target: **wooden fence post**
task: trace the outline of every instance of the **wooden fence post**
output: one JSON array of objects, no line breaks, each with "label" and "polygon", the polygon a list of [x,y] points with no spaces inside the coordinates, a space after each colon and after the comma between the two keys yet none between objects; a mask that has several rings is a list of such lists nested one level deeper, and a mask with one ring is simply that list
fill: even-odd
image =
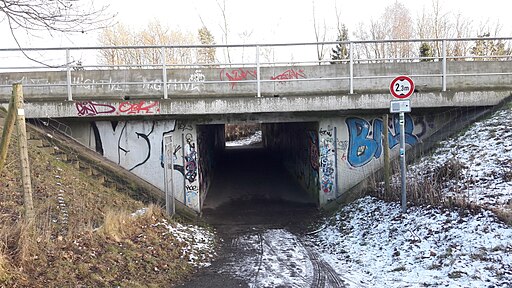
[{"label": "wooden fence post", "polygon": [[4,123],[4,127],[2,135],[2,139],[0,145],[0,172],[1,172],[5,164],[6,159],[12,133],[14,128],[15,120],[15,110],[16,110],[15,106],[16,102],[15,101],[14,93],[13,91],[10,101],[6,117]]},{"label": "wooden fence post", "polygon": [[389,197],[391,192],[390,185],[390,160],[389,139],[388,137],[389,131],[388,125],[389,121],[389,117],[386,113],[383,117],[383,139],[384,161],[384,173],[385,193],[386,197]]},{"label": "wooden fence post", "polygon": [[18,135],[18,142],[20,158],[21,176],[22,176],[24,204],[25,220],[29,223],[34,223],[35,218],[32,195],[32,191],[29,160],[26,129],[25,116],[23,105],[23,92],[21,83],[15,83],[13,86],[13,94],[16,104],[16,123]]}]

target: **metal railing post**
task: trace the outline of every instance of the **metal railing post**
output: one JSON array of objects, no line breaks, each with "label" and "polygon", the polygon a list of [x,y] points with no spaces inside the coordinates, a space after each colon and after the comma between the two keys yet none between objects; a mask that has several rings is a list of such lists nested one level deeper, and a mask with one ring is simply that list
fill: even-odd
[{"label": "metal railing post", "polygon": [[167,81],[168,83],[167,76],[166,57],[165,51],[165,47],[161,47],[162,68],[163,89],[164,96],[163,94],[164,99],[168,99],[168,92]]},{"label": "metal railing post", "polygon": [[67,75],[66,79],[67,89],[67,99],[68,101],[72,101],[72,95],[71,78],[70,51],[69,49],[66,49],[66,69]]},{"label": "metal railing post", "polygon": [[446,40],[442,40],[442,91],[445,92],[447,88],[447,53]]},{"label": "metal railing post", "polygon": [[260,67],[260,47],[258,44],[256,47],[256,56],[257,74],[257,97],[261,97],[261,84]]},{"label": "metal railing post", "polygon": [[349,93],[352,94],[354,93],[354,75],[353,66],[354,62],[353,53],[353,42],[350,42],[349,45],[349,52],[350,58],[349,65]]}]

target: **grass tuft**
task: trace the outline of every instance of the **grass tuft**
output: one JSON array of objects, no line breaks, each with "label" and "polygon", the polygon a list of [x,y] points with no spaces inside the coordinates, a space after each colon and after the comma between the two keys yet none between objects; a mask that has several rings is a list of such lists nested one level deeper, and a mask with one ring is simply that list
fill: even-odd
[{"label": "grass tuft", "polygon": [[105,214],[104,221],[103,225],[98,229],[98,234],[104,237],[113,239],[118,242],[119,242],[129,234],[130,226],[132,226],[134,219],[128,211],[124,210],[108,210]]}]

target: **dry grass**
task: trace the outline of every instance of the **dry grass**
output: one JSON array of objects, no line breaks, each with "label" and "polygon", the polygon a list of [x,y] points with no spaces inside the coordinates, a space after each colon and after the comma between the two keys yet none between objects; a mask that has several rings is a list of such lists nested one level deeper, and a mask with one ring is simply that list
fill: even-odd
[{"label": "dry grass", "polygon": [[2,253],[0,253],[0,283],[8,281],[11,273],[9,272],[8,267],[9,264],[8,263],[7,257]]},{"label": "dry grass", "polygon": [[[437,167],[431,171],[424,171],[425,173],[421,176],[417,178],[407,180],[407,201],[416,205],[450,206],[455,204],[455,203],[444,197],[441,192],[445,184],[451,181],[461,179],[463,166],[456,159],[452,159],[446,162],[442,167]],[[371,194],[387,201],[400,201],[401,197],[401,184],[398,178],[394,178],[395,182],[391,183],[390,191],[385,191],[384,186],[375,184],[377,188],[371,190],[370,195]],[[394,166],[394,172],[399,171],[398,166]]]},{"label": "dry grass", "polygon": [[[129,214],[143,208],[144,204],[112,189],[103,186],[95,179],[83,173],[73,165],[60,161],[56,156],[48,154],[45,150],[29,145],[29,154],[36,221],[30,225],[22,221],[23,207],[21,178],[19,174],[16,138],[14,134],[8,153],[7,165],[0,173],[0,287],[77,287],[81,286],[94,287],[132,287],[163,286],[181,281],[186,275],[192,271],[192,267],[181,258],[181,247],[171,235],[163,237],[162,228],[152,226],[159,221],[166,218],[165,213],[158,207],[149,207],[143,216],[133,217]],[[150,252],[147,247],[154,247]]]},{"label": "dry grass", "polygon": [[130,216],[129,212],[125,210],[118,210],[116,211],[112,210],[108,210],[105,215],[103,224],[97,231],[100,236],[111,238],[118,242],[129,234],[128,228],[132,226],[134,221],[134,217]]}]

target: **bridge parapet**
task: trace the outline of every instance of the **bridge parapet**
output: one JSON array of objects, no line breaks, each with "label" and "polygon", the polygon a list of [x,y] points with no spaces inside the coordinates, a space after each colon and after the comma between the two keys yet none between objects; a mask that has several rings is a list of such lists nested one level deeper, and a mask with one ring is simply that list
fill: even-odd
[{"label": "bridge parapet", "polygon": [[[349,95],[349,65],[304,65],[297,66],[261,67],[259,81],[255,67],[199,68],[166,69],[166,82],[160,69],[90,70],[72,71],[70,84],[72,100],[85,100],[153,99],[178,98],[193,98],[252,97],[257,96],[257,87],[259,82],[261,96],[268,96]],[[353,80],[354,94],[387,93],[391,79],[399,75],[407,75],[413,78],[419,92],[438,92],[442,90],[442,76],[440,64],[436,62],[415,62],[411,63],[368,63],[356,65]],[[508,90],[512,89],[512,66],[509,61],[482,61],[476,62],[454,61],[447,66],[448,73],[447,82],[448,91]],[[4,102],[8,101],[12,83],[20,82],[24,84],[24,93],[27,101],[59,101],[68,100],[67,71],[53,72],[17,72],[0,74],[0,100]]]},{"label": "bridge parapet", "polygon": [[[260,113],[271,112],[324,111],[379,109],[388,109],[391,98],[388,91],[390,80],[399,75],[408,75],[415,81],[417,92],[413,98],[413,105],[417,108],[478,105],[486,106],[494,105],[508,95],[512,88],[512,67],[509,56],[491,57],[470,56],[452,57],[446,55],[446,51],[439,57],[377,58],[354,57],[353,48],[357,45],[377,44],[390,45],[398,43],[418,44],[427,41],[443,43],[442,48],[446,50],[446,41],[482,41],[477,39],[429,39],[423,40],[405,40],[313,43],[268,45],[268,47],[341,44],[351,48],[348,58],[337,61],[303,61],[260,63],[259,58],[261,45],[247,45],[242,48],[256,48],[257,56],[254,61],[235,64],[222,63],[166,65],[165,60],[159,65],[97,65],[83,66],[71,65],[69,53],[75,50],[134,49],[189,49],[193,46],[179,47],[112,47],[52,48],[58,52],[66,52],[66,66],[50,69],[23,67],[0,67],[2,71],[13,71],[0,73],[0,103],[7,103],[10,97],[12,83],[19,82],[24,84],[25,100],[34,107],[34,114],[28,113],[29,117],[46,113],[54,117],[68,117],[83,116],[80,107],[97,106],[100,112],[113,111],[118,114],[126,110],[131,115],[135,108],[146,107],[142,113],[187,114]],[[0,49],[0,53],[5,52],[10,49]],[[211,46],[218,49],[227,47]],[[196,46],[200,50],[206,47]]]}]

